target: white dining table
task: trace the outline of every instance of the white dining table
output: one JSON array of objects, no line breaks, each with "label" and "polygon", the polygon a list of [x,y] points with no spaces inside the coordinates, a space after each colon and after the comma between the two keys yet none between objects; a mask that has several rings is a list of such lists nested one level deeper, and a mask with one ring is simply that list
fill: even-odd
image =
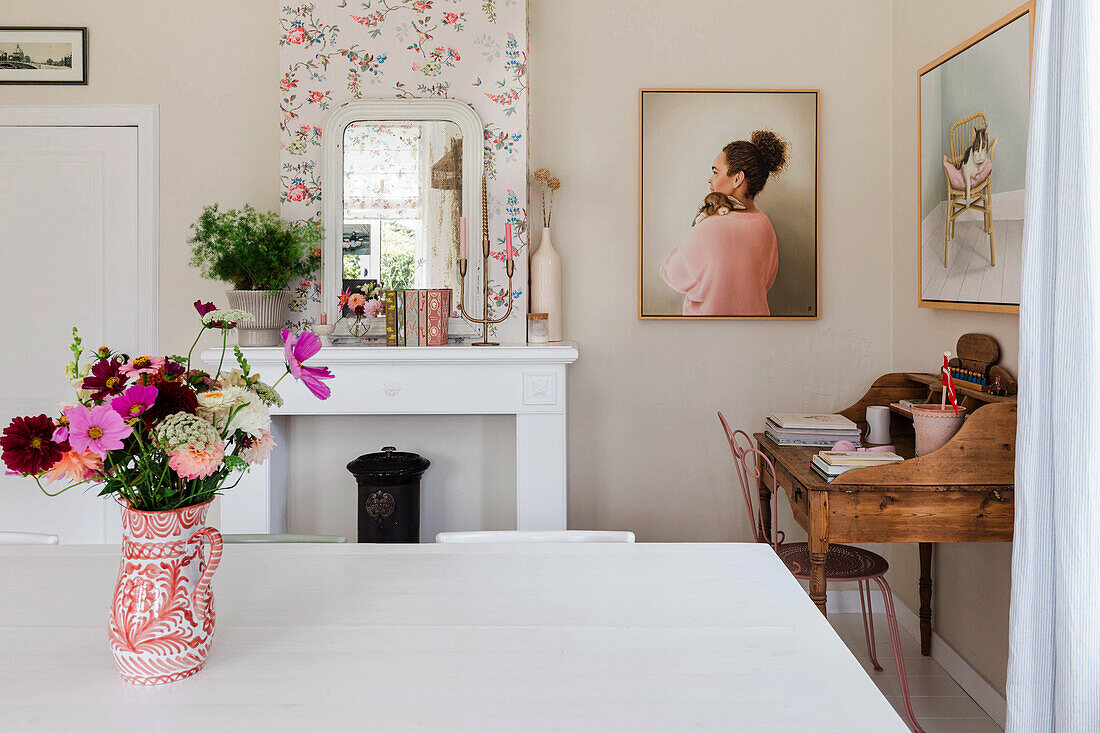
[{"label": "white dining table", "polygon": [[119,679],[107,641],[106,620],[118,566],[119,546],[0,546],[0,731],[426,731],[529,732],[818,731],[889,733],[909,730],[861,666],[768,546],[759,544],[636,544],[440,545],[227,545],[213,583],[218,621],[206,668],[191,678],[157,687],[135,687]]}]

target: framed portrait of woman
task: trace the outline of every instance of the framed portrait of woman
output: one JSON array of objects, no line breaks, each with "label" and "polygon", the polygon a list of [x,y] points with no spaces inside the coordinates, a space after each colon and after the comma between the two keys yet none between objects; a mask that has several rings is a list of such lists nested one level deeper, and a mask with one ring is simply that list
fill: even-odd
[{"label": "framed portrait of woman", "polygon": [[643,319],[815,319],[820,317],[818,204],[819,90],[719,90],[641,89],[639,95],[640,122],[639,185],[639,317]]}]

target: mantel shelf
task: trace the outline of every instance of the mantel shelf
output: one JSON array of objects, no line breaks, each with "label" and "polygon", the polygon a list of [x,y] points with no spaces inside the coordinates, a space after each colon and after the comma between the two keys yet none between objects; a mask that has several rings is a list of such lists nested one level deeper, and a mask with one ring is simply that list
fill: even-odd
[{"label": "mantel shelf", "polygon": [[[468,345],[453,345],[436,347],[336,346],[322,348],[318,354],[310,359],[309,363],[320,365],[397,364],[507,364],[512,363],[535,364],[572,364],[579,356],[578,345],[570,340],[549,344],[504,344],[494,347],[476,347]],[[242,347],[241,349],[249,363],[254,365],[281,364],[284,360],[284,350],[280,347]],[[208,364],[217,364],[221,349],[208,349],[200,357]],[[232,356],[229,352],[227,357],[232,365]]]}]

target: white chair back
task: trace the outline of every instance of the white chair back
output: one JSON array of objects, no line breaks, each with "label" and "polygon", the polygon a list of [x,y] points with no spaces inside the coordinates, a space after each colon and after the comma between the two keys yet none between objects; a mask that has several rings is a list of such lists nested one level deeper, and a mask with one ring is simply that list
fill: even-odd
[{"label": "white chair back", "polygon": [[52,534],[9,531],[0,531],[0,545],[5,544],[32,544],[55,545],[59,543],[59,539],[58,535]]},{"label": "white chair back", "polygon": [[324,535],[280,534],[222,534],[223,543],[230,544],[253,544],[276,543],[346,543],[346,538],[342,536]]},{"label": "white chair back", "polygon": [[635,536],[633,532],[625,531],[598,531],[576,530],[550,531],[509,531],[473,531],[441,532],[436,535],[436,543],[635,543]]}]

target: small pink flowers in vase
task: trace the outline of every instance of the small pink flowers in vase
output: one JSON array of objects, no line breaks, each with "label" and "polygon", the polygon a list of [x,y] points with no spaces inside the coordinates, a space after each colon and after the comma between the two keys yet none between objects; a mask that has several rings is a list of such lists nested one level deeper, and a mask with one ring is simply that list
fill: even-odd
[{"label": "small pink flowers in vase", "polygon": [[[352,318],[348,326],[348,332],[357,339],[368,335],[370,323],[364,323],[364,319],[373,318],[383,315],[384,311],[383,295],[384,291],[377,281],[369,281],[359,288],[363,292],[353,292],[349,289],[345,289],[338,297],[338,307],[342,314],[336,323],[345,318]],[[344,314],[345,309],[348,313]]]},{"label": "small pink flowers in vase", "polygon": [[[120,354],[105,346],[87,353],[75,328],[65,373],[75,389],[75,401],[63,405],[60,414],[15,417],[0,436],[0,457],[10,471],[30,478],[50,497],[79,486],[96,486],[100,496],[112,496],[122,508],[124,535],[123,554],[108,628],[112,651],[123,679],[134,684],[157,684],[181,679],[199,671],[205,662],[214,628],[213,596],[208,584],[221,555],[221,537],[215,529],[204,526],[208,505],[218,493],[235,485],[234,477],[266,459],[274,446],[269,407],[283,403],[274,387],[289,374],[320,399],[329,398],[329,369],[303,364],[321,349],[317,335],[282,332],[288,371],[270,387],[253,374],[240,349],[235,349],[237,367],[223,372],[228,332],[253,315],[239,310],[224,310],[196,301],[202,325],[191,352],[205,330],[221,330],[223,347],[216,373],[191,368],[191,357]],[[61,480],[68,483],[55,492],[45,488]],[[203,542],[210,544],[208,557],[203,554]]]}]

